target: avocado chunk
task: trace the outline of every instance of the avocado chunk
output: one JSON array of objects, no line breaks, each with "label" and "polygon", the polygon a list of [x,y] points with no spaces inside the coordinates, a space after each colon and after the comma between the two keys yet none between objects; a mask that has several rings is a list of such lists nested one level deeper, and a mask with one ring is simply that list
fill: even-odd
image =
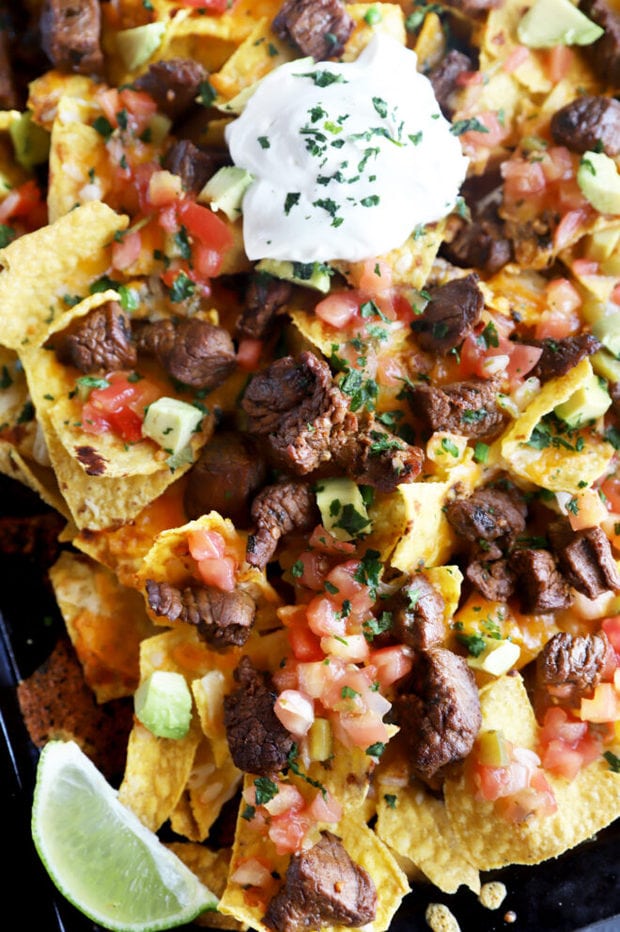
[{"label": "avocado chunk", "polygon": [[188,448],[193,433],[195,433],[204,413],[192,405],[177,399],[165,396],[156,400],[147,409],[142,428],[142,435],[153,440],[173,457],[178,455]]},{"label": "avocado chunk", "polygon": [[535,2],[520,20],[517,27],[518,41],[529,48],[550,48],[557,45],[590,45],[603,35],[604,30],[590,19],[568,0],[535,0]]},{"label": "avocado chunk", "polygon": [[577,173],[577,182],[586,199],[599,211],[604,214],[620,214],[620,177],[614,160],[605,154],[591,151],[587,151],[582,156]]},{"label": "avocado chunk", "polygon": [[608,392],[597,375],[593,373],[589,379],[566,401],[554,408],[554,413],[571,428],[577,428],[602,416],[611,405],[612,401]]},{"label": "avocado chunk", "polygon": [[209,179],[198,196],[199,202],[208,202],[214,211],[222,211],[232,223],[240,216],[243,198],[246,190],[253,181],[253,176],[247,171],[235,166],[223,166]]},{"label": "avocado chunk", "polygon": [[134,696],[134,708],[136,716],[141,723],[157,737],[179,739],[186,736],[190,728],[192,709],[192,697],[185,678],[179,673],[160,670],[155,670],[139,686]]},{"label": "avocado chunk", "polygon": [[600,317],[594,324],[592,328],[594,334],[606,348],[616,357],[620,356],[620,313],[617,312]]},{"label": "avocado chunk", "polygon": [[620,382],[620,360],[615,359],[612,355],[605,350],[600,350],[591,356],[590,359],[593,369],[597,374],[611,383]]},{"label": "avocado chunk", "polygon": [[370,531],[371,523],[361,491],[354,481],[346,477],[323,479],[316,490],[316,499],[321,515],[323,525],[328,532],[337,539],[344,541],[349,541]]},{"label": "avocado chunk", "polygon": [[26,111],[10,123],[9,130],[17,162],[28,170],[48,160],[50,147],[50,133],[34,122],[30,111]]},{"label": "avocado chunk", "polygon": [[264,259],[258,262],[256,267],[257,271],[263,271],[277,278],[318,291],[325,294],[329,292],[331,280],[331,270],[325,264],[317,262],[306,263]]},{"label": "avocado chunk", "polygon": [[152,22],[144,25],[119,31],[116,36],[116,48],[126,68],[131,71],[135,70],[149,60],[160,45],[166,28],[165,22]]}]

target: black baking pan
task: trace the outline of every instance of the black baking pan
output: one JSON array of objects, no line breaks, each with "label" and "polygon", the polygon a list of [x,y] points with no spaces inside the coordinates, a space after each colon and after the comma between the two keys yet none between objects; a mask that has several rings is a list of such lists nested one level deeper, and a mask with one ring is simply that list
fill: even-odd
[{"label": "black baking pan", "polygon": [[[22,721],[16,694],[17,683],[34,671],[50,652],[63,628],[46,576],[45,563],[51,554],[38,552],[35,541],[27,553],[1,554],[0,581],[0,793],[4,858],[2,871],[3,913],[13,915],[21,928],[36,929],[40,932],[98,932],[98,928],[66,902],[54,888],[36,854],[30,835],[30,809],[38,754]],[[586,932],[620,932],[620,819],[590,840],[559,857],[533,867],[516,866],[484,874],[481,880],[502,880],[508,892],[499,910],[491,911],[481,906],[475,895],[466,889],[448,896],[429,884],[417,884],[403,902],[389,932],[429,932],[424,916],[428,903],[446,903],[456,918],[463,932]],[[16,484],[0,476],[0,517],[38,514],[45,510],[38,499]],[[183,928],[188,932],[197,929],[196,925]]]}]

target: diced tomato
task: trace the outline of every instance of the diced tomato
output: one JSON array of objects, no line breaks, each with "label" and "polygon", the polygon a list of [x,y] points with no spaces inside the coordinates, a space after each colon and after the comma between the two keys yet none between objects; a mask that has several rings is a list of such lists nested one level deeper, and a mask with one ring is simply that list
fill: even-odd
[{"label": "diced tomato", "polygon": [[314,821],[319,822],[336,823],[340,821],[343,812],[341,803],[326,789],[325,794],[318,792],[307,808],[307,815]]},{"label": "diced tomato", "polygon": [[540,817],[550,816],[557,811],[557,803],[552,790],[542,770],[538,770],[532,775],[530,785],[514,794],[499,800],[497,804],[498,809],[507,821],[514,822],[524,821],[534,814]]},{"label": "diced tomato", "polygon": [[540,164],[547,183],[562,182],[574,177],[574,167],[573,158],[570,152],[567,148],[560,146],[556,146],[548,149],[542,154]]},{"label": "diced tomato", "polygon": [[609,476],[601,484],[600,488],[605,497],[607,507],[610,512],[620,514],[620,478],[616,476]]},{"label": "diced tomato", "polygon": [[554,233],[553,240],[554,250],[561,250],[570,244],[577,235],[579,230],[584,226],[588,213],[587,209],[578,208],[569,211],[563,216]]},{"label": "diced tomato", "polygon": [[270,869],[267,865],[256,858],[249,858],[240,862],[234,871],[231,875],[231,880],[243,886],[254,886],[263,888],[271,882],[272,878],[272,874]]},{"label": "diced tomato", "polygon": [[208,558],[220,558],[224,556],[226,545],[225,538],[217,531],[204,528],[196,528],[188,532],[187,539],[189,551],[193,559],[199,561]]},{"label": "diced tomato", "polygon": [[236,359],[239,366],[246,371],[253,372],[257,370],[260,364],[260,360],[264,349],[264,344],[262,340],[249,338],[243,338],[239,343],[237,350]]},{"label": "diced tomato", "polygon": [[330,677],[330,667],[332,667],[332,660],[326,665],[322,659],[311,662],[300,662],[297,666],[297,672],[300,689],[309,696],[315,699],[319,699],[322,695],[327,681]]},{"label": "diced tomato", "polygon": [[294,581],[297,584],[318,592],[324,589],[325,575],[329,568],[329,559],[327,555],[313,550],[308,550],[301,553],[295,564],[295,574]]},{"label": "diced tomato", "polygon": [[338,607],[330,596],[322,595],[314,597],[307,607],[307,616],[308,626],[313,633],[319,637],[330,636],[344,636],[346,629],[345,619]]},{"label": "diced tomato", "polygon": [[620,305],[620,283],[614,287],[610,299],[613,303]]},{"label": "diced tomato", "polygon": [[572,269],[575,275],[579,277],[586,276],[591,276],[599,274],[600,269],[599,262],[583,258],[574,260],[572,264]]},{"label": "diced tomato", "polygon": [[136,230],[125,234],[117,241],[113,242],[112,253],[112,264],[115,269],[122,271],[127,269],[136,262],[140,255],[142,246],[142,239],[140,231]]},{"label": "diced tomato", "polygon": [[592,699],[582,698],[579,714],[582,720],[595,723],[614,722],[620,718],[620,698],[612,683],[601,683],[596,686]]},{"label": "diced tomato", "polygon": [[221,14],[232,8],[233,4],[232,0],[179,0],[179,5],[187,7],[202,10],[215,14]]},{"label": "diced tomato", "polygon": [[522,198],[542,193],[546,186],[546,179],[543,171],[540,162],[531,162],[523,159],[513,158],[502,163],[501,172],[504,182],[504,192],[507,200],[517,201]]},{"label": "diced tomato", "polygon": [[[274,817],[290,811],[299,812],[305,807],[305,802],[304,798],[300,792],[293,784],[277,781],[278,791],[270,800],[263,804],[263,808],[268,812],[270,816]],[[256,798],[252,801],[248,800],[252,805],[256,805]]]},{"label": "diced tomato", "polygon": [[497,146],[507,137],[509,130],[501,124],[498,114],[494,111],[484,111],[476,117],[481,124],[486,128],[486,132],[482,131],[472,130],[462,134],[461,139],[463,143],[466,147],[480,148],[487,148],[491,149]]},{"label": "diced tomato", "polygon": [[198,204],[186,198],[178,204],[177,211],[180,220],[190,234],[198,239],[203,245],[223,254],[233,245],[233,237],[228,225],[214,213],[211,209]]},{"label": "diced tomato", "polygon": [[597,491],[593,489],[585,489],[575,495],[576,506],[573,511],[569,512],[568,517],[571,527],[575,531],[599,526],[608,514],[606,507]]},{"label": "diced tomato", "polygon": [[404,677],[412,669],[413,663],[410,649],[403,645],[395,645],[372,651],[369,661],[369,665],[372,669],[374,678],[378,681],[382,688],[386,688]]},{"label": "diced tomato", "polygon": [[337,329],[343,329],[359,318],[360,297],[357,292],[351,290],[331,293],[315,306],[315,314],[322,320]]},{"label": "diced tomato", "polygon": [[550,80],[554,85],[567,76],[573,64],[575,56],[573,51],[568,45],[558,44],[546,51],[546,68],[547,74]]},{"label": "diced tomato", "polygon": [[331,657],[336,657],[350,662],[359,663],[365,662],[369,656],[369,645],[363,634],[348,634],[345,636],[331,636],[321,637],[320,641],[320,645],[325,654]]},{"label": "diced tomato", "polygon": [[456,78],[456,84],[460,87],[481,86],[484,82],[484,76],[481,71],[463,71],[458,74]]},{"label": "diced tomato", "polygon": [[110,124],[114,127],[118,126],[117,114],[122,108],[120,102],[119,93],[116,88],[100,88],[96,94],[96,99],[104,115]]},{"label": "diced tomato", "polygon": [[309,540],[309,546],[313,549],[323,553],[336,555],[339,554],[347,555],[355,552],[355,544],[349,541],[340,541],[332,535],[322,525],[318,525],[313,531]]},{"label": "diced tomato", "polygon": [[29,227],[33,229],[44,224],[46,220],[46,207],[37,183],[33,180],[29,180],[10,191],[0,203],[0,223],[4,224],[13,219],[29,219]]},{"label": "diced tomato", "polygon": [[225,556],[220,558],[214,558],[208,557],[198,561],[198,571],[201,578],[204,583],[209,586],[213,586],[223,591],[229,592],[235,590],[237,564],[235,559],[230,556]]},{"label": "diced tomato", "polygon": [[306,835],[311,825],[311,821],[307,814],[290,810],[272,819],[268,832],[269,837],[274,844],[278,855],[291,854],[301,850]]},{"label": "diced tomato", "polygon": [[507,73],[511,73],[517,69],[517,68],[530,58],[530,50],[524,46],[517,45],[506,58],[502,64],[502,70]]},{"label": "diced tomato", "polygon": [[198,241],[192,244],[192,266],[194,273],[193,278],[206,279],[217,276],[222,268],[223,256],[217,249],[209,247]]},{"label": "diced tomato", "polygon": [[524,344],[514,343],[510,355],[506,373],[511,382],[516,382],[525,378],[536,365],[539,360],[542,353],[542,348]]},{"label": "diced tomato", "polygon": [[182,195],[182,181],[180,176],[166,170],[159,170],[152,173],[149,180],[148,191],[149,200],[153,207],[160,208],[173,203]]},{"label": "diced tomato", "polygon": [[392,288],[392,270],[388,263],[382,260],[372,258],[352,265],[350,271],[350,278],[355,288],[364,294],[371,296],[390,293]]},{"label": "diced tomato", "polygon": [[298,690],[284,690],[278,697],[274,705],[274,712],[282,724],[290,733],[299,738],[307,734],[314,720],[314,704],[310,698]]},{"label": "diced tomato", "polygon": [[108,387],[93,389],[82,409],[82,427],[85,432],[97,434],[109,431],[115,434],[125,441],[132,443],[142,439],[142,425],[145,407],[161,395],[160,390],[146,379],[130,382],[125,373],[114,373],[107,377]]},{"label": "diced tomato", "polygon": [[178,233],[180,226],[177,214],[177,206],[175,202],[159,210],[157,217],[157,222],[166,233],[171,234]]},{"label": "diced tomato", "polygon": [[604,618],[600,626],[608,638],[617,655],[620,657],[620,615]]},{"label": "diced tomato", "polygon": [[600,737],[590,732],[587,722],[576,719],[566,710],[558,707],[550,707],[546,712],[539,738],[540,754],[543,768],[559,776],[572,780],[583,767],[601,754],[602,744]]},{"label": "diced tomato", "polygon": [[337,723],[334,727],[335,732],[347,747],[355,746],[365,749],[377,743],[387,743],[389,739],[389,733],[386,725],[377,714],[372,711],[368,711],[361,714],[340,713]]}]

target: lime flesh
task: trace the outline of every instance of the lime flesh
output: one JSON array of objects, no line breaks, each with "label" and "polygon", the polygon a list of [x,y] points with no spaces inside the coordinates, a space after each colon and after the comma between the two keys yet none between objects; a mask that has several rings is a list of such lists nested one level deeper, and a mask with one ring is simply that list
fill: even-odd
[{"label": "lime flesh", "polygon": [[117,794],[75,742],[52,741],[43,748],[38,765],[32,816],[32,834],[38,854],[56,887],[78,909],[104,928],[118,932],[132,932],[170,929],[190,921],[206,909],[216,909],[217,898],[131,811],[118,802]]}]

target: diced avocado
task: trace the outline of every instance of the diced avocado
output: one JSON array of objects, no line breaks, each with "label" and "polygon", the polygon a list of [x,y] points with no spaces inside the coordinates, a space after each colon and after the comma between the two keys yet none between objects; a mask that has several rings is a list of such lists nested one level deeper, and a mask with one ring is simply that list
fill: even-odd
[{"label": "diced avocado", "polygon": [[348,541],[370,531],[371,524],[363,497],[359,488],[353,480],[343,477],[322,480],[316,491],[317,504],[321,514],[323,527],[339,540]]},{"label": "diced avocado", "polygon": [[518,644],[508,640],[487,639],[485,649],[479,656],[466,658],[469,666],[483,671],[494,676],[500,676],[512,669],[519,659],[521,650]]},{"label": "diced avocado", "polygon": [[47,161],[50,147],[50,133],[34,122],[30,111],[24,111],[19,118],[12,121],[9,127],[9,131],[18,163],[28,170]]},{"label": "diced avocado", "polygon": [[504,767],[508,765],[510,761],[510,755],[508,745],[506,739],[501,731],[493,730],[483,731],[479,734],[477,742],[477,752],[476,756],[480,764],[493,767]]},{"label": "diced avocado", "polygon": [[161,113],[156,112],[151,118],[148,123],[149,139],[154,145],[158,145],[162,143],[169,133],[172,125],[172,120],[168,117]]},{"label": "diced avocado", "polygon": [[147,409],[142,428],[142,434],[156,442],[172,456],[177,456],[189,446],[192,435],[196,430],[203,416],[202,412],[192,405],[177,399],[169,397],[161,397],[152,403]]},{"label": "diced avocado", "polygon": [[235,221],[240,216],[242,203],[245,192],[253,180],[253,176],[247,171],[235,166],[223,166],[209,180],[203,188],[198,197],[199,202],[208,202],[213,210],[222,211],[230,221]]},{"label": "diced avocado", "polygon": [[620,175],[613,160],[605,154],[591,151],[587,151],[582,156],[577,173],[577,182],[586,199],[599,211],[604,214],[620,214]]},{"label": "diced avocado", "polygon": [[591,364],[596,374],[611,383],[616,382],[620,382],[620,361],[611,356],[606,350],[600,350],[590,357]]},{"label": "diced avocado", "polygon": [[571,428],[577,428],[602,416],[608,409],[612,402],[608,392],[597,375],[593,373],[588,381],[583,384],[568,400],[554,408],[554,413]]},{"label": "diced avocado", "polygon": [[592,328],[594,334],[607,349],[616,357],[620,356],[620,312],[613,313],[603,316],[596,321]]},{"label": "diced avocado", "polygon": [[535,2],[520,20],[517,27],[517,34],[520,43],[531,48],[549,48],[559,45],[590,45],[603,35],[604,30],[586,16],[569,0],[535,0]]},{"label": "diced avocado", "polygon": [[192,696],[184,676],[179,673],[160,670],[154,670],[139,686],[134,696],[134,706],[136,717],[151,732],[158,737],[176,739],[180,739],[186,736],[190,728],[192,709]]},{"label": "diced avocado", "polygon": [[257,271],[262,271],[284,280],[309,288],[313,289],[325,294],[330,290],[331,275],[329,267],[321,263],[305,263],[264,259],[259,261],[256,267]]},{"label": "diced avocado", "polygon": [[121,30],[116,35],[116,48],[126,68],[131,71],[135,70],[148,61],[160,45],[166,28],[165,22],[152,22],[137,27]]}]

